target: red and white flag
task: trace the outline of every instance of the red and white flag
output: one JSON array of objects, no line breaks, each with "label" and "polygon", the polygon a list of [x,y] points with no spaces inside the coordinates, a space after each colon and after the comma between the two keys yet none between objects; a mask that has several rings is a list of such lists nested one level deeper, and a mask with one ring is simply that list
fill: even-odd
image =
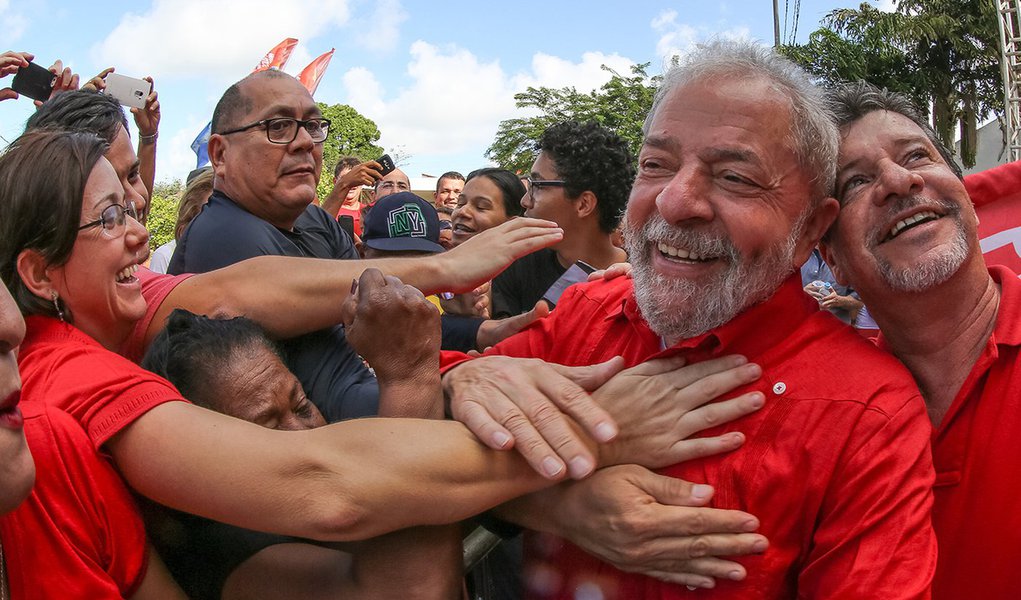
[{"label": "red and white flag", "polygon": [[265,55],[253,71],[252,73],[270,69],[277,69],[282,70],[286,64],[294,48],[297,44],[298,40],[294,38],[286,38],[278,44]]},{"label": "red and white flag", "polygon": [[974,204],[980,222],[978,230],[982,252],[987,265],[1004,265],[1021,274],[1021,161],[1016,161],[965,177],[965,185]]},{"label": "red and white flag", "polygon": [[310,63],[301,73],[298,78],[300,82],[304,85],[311,95],[314,95],[323,75],[327,68],[334,53],[335,49],[331,48],[331,50],[321,55]]}]

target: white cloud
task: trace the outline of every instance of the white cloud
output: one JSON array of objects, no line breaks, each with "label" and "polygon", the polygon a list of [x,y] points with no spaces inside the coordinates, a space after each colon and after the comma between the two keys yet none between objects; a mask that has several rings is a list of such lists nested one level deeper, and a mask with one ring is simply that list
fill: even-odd
[{"label": "white cloud", "polygon": [[[374,120],[381,130],[380,144],[389,151],[397,149],[413,157],[449,157],[486,147],[493,140],[499,121],[522,114],[515,106],[513,95],[529,86],[565,87],[574,86],[581,92],[595,89],[609,79],[610,74],[599,68],[604,63],[624,74],[634,62],[620,56],[593,52],[585,53],[579,63],[543,54],[534,55],[529,72],[507,74],[498,61],[482,62],[472,52],[453,46],[440,47],[417,40],[411,47],[411,60],[407,68],[409,85],[398,90],[385,90],[370,72],[362,68],[350,70],[343,76],[349,103],[361,113]],[[476,165],[452,165],[465,168],[481,166],[481,155]]]},{"label": "white cloud", "polygon": [[877,9],[884,12],[892,12],[896,11],[896,0],[873,0],[874,4],[875,4]]},{"label": "white cloud", "polygon": [[650,25],[654,32],[660,36],[656,45],[657,56],[661,58],[664,65],[668,65],[673,56],[683,56],[692,50],[696,44],[713,39],[748,40],[752,39],[748,27],[736,27],[722,30],[703,26],[694,26],[684,23],[677,23],[677,12],[673,10],[664,10],[651,21]]},{"label": "white cloud", "polygon": [[393,50],[397,47],[400,36],[400,27],[408,18],[408,14],[402,7],[399,0],[379,0],[375,5],[375,9],[370,16],[356,24],[355,28],[358,32],[355,38],[359,45],[373,51],[388,52]]},{"label": "white cloud", "polygon": [[124,73],[138,76],[158,72],[163,79],[207,74],[217,80],[230,81],[250,71],[261,56],[285,37],[295,37],[301,40],[314,37],[331,27],[345,25],[349,19],[348,0],[156,0],[145,14],[126,13],[106,38],[91,48],[92,56],[97,64],[114,65]]},{"label": "white cloud", "polygon": [[14,12],[10,10],[10,4],[9,0],[0,0],[0,20],[3,24],[4,42],[4,47],[0,52],[13,49],[13,45],[20,40],[28,26],[28,20],[22,15]]}]

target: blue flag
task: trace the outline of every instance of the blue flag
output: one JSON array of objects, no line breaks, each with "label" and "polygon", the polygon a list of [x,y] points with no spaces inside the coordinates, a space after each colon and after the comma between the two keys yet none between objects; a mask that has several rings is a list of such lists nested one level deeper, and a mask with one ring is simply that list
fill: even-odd
[{"label": "blue flag", "polygon": [[197,157],[197,168],[201,168],[210,162],[208,155],[208,142],[211,132],[211,123],[210,121],[198,135],[191,144],[191,148],[195,153]]}]

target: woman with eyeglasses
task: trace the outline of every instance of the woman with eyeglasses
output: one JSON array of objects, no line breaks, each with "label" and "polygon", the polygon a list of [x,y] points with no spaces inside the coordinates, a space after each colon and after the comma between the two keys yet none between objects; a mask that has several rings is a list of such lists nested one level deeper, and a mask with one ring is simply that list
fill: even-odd
[{"label": "woman with eyeglasses", "polygon": [[[106,144],[91,134],[37,131],[20,136],[0,157],[0,274],[26,320],[27,331],[19,353],[23,406],[43,404],[63,410],[78,422],[94,448],[110,458],[117,472],[135,492],[176,509],[246,528],[327,541],[361,540],[411,526],[450,524],[524,493],[544,487],[567,475],[564,467],[544,479],[516,453],[486,449],[461,423],[423,418],[442,418],[440,379],[434,365],[428,378],[392,386],[393,402],[421,407],[423,419],[360,419],[305,431],[271,430],[190,404],[171,384],[115,353],[147,309],[134,273],[149,237],[124,203],[123,190],[104,154]],[[384,324],[409,331],[417,326],[386,310],[397,302],[426,302],[419,294],[406,294],[407,286],[370,268],[357,281],[343,311],[351,339],[382,353],[416,353],[433,366],[438,348],[407,348],[423,340],[439,340],[437,314],[433,335],[380,336],[375,333]],[[444,547],[428,557],[432,568],[421,574],[423,585],[456,586],[460,550]],[[633,462],[651,449],[635,444],[611,452],[615,462]],[[407,370],[407,361],[395,368]]]},{"label": "woman with eyeglasses", "polygon": [[[24,398],[47,393],[45,386],[40,390],[28,377],[23,395],[16,354],[26,335],[26,324],[5,284],[0,290],[0,599],[45,598],[91,598],[176,599],[185,597],[154,552],[149,551],[141,518],[132,497],[114,468],[97,450],[74,417],[44,402],[20,402]],[[66,169],[68,161],[49,161],[46,176],[59,185],[73,184]],[[117,188],[121,187],[110,165],[103,158],[103,176]],[[18,228],[29,234],[46,223],[20,223]],[[105,217],[123,222],[123,212],[111,211]],[[4,270],[4,282],[11,281],[12,273]],[[8,220],[12,215],[2,210],[2,218]],[[97,302],[114,298],[97,296]],[[60,277],[56,271],[44,276]]]}]

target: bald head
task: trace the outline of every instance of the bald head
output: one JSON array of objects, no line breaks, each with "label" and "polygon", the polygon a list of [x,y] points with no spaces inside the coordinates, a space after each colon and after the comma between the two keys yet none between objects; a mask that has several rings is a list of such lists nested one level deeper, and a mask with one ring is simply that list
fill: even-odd
[{"label": "bald head", "polygon": [[289,79],[294,81],[296,85],[300,85],[297,79],[282,71],[271,69],[251,74],[227,88],[213,111],[211,133],[218,133],[236,126],[240,118],[253,110],[254,104],[248,90],[261,82],[269,80]]}]

